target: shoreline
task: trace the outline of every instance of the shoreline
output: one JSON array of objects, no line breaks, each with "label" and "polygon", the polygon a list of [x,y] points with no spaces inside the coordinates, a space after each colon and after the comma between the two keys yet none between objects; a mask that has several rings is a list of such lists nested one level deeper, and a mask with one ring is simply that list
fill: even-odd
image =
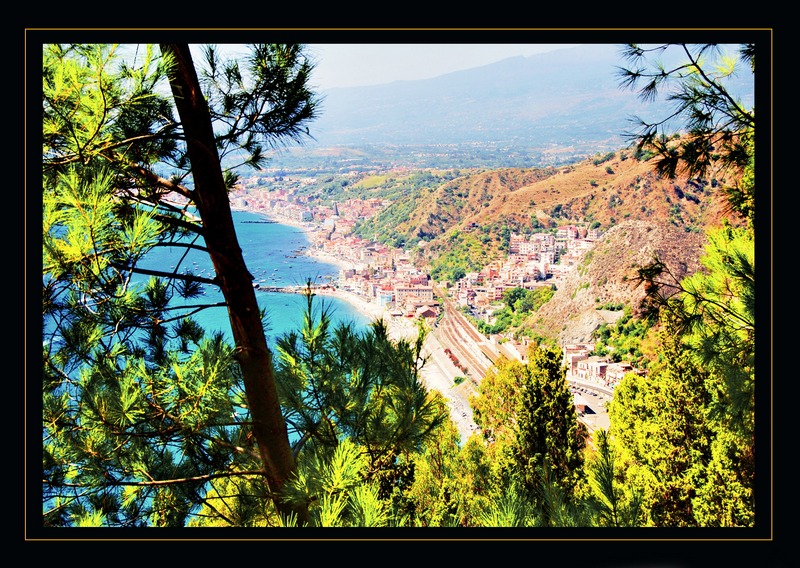
[{"label": "shoreline", "polygon": [[[465,385],[455,385],[454,378],[461,374],[450,362],[433,330],[427,336],[423,349],[427,360],[420,373],[422,382],[427,390],[437,390],[444,398],[450,412],[450,418],[460,433],[462,445],[477,429],[472,417],[472,410],[468,400],[470,392],[465,390]],[[317,296],[334,298],[348,303],[371,322],[382,319],[386,323],[389,336],[393,341],[403,340],[414,341],[418,332],[415,320],[400,316],[393,316],[385,306],[380,306],[353,292],[335,287],[315,289]],[[356,267],[355,263],[318,250],[315,246],[315,231],[306,223],[245,208],[232,208],[232,211],[253,213],[273,222],[299,229],[308,237],[309,245],[302,253],[320,262],[334,266],[342,270]]]},{"label": "shoreline", "polygon": [[317,250],[312,250],[316,245],[315,238],[317,230],[312,227],[309,223],[300,221],[282,216],[272,215],[264,211],[232,206],[230,211],[251,213],[262,217],[267,220],[277,224],[288,226],[301,230],[305,235],[309,241],[309,245],[303,252],[303,254],[327,264],[331,264],[337,266],[339,270],[353,268],[357,265],[354,262],[343,259],[331,254]]},{"label": "shoreline", "polygon": [[[314,290],[316,295],[323,296],[329,296],[346,302],[356,309],[359,313],[371,321],[382,319],[387,322],[391,339],[407,339],[416,334],[416,327],[413,322],[405,318],[399,318],[392,316],[386,308],[368,300],[353,292],[335,287],[326,289],[322,288]],[[232,207],[232,211],[252,213],[278,224],[294,227],[303,231],[309,242],[302,254],[322,263],[332,265],[341,270],[355,268],[355,263],[315,249],[315,231],[306,223],[256,210],[246,208]]]}]

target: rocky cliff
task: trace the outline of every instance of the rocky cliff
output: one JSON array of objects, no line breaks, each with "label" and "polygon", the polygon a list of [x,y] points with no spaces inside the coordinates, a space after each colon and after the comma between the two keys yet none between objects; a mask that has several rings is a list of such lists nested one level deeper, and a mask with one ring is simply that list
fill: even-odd
[{"label": "rocky cliff", "polygon": [[671,273],[679,279],[700,269],[699,259],[703,253],[706,236],[699,232],[689,232],[669,224],[655,224],[639,220],[631,220],[620,223],[605,233],[592,249],[586,252],[576,268],[559,284],[553,298],[538,311],[525,325],[540,335],[556,339],[561,343],[590,341],[593,331],[603,323],[614,321],[622,312],[596,309],[606,304],[624,303],[636,309],[644,297],[643,287],[637,284],[637,269],[653,260],[656,255],[667,265]]}]

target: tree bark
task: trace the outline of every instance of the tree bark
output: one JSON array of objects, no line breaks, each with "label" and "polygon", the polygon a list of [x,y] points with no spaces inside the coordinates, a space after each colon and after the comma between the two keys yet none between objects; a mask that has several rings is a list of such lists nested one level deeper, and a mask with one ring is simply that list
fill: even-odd
[{"label": "tree bark", "polygon": [[308,521],[307,507],[296,507],[281,501],[278,494],[296,467],[278,397],[271,352],[268,347],[250,274],[245,263],[235,230],[226,186],[216,145],[209,109],[201,89],[188,44],[162,44],[161,49],[175,58],[175,68],[170,77],[170,85],[184,131],[194,184],[193,199],[203,224],[205,241],[227,305],[235,346],[236,357],[241,369],[255,436],[266,479],[276,507],[283,514],[295,514],[300,524]]}]

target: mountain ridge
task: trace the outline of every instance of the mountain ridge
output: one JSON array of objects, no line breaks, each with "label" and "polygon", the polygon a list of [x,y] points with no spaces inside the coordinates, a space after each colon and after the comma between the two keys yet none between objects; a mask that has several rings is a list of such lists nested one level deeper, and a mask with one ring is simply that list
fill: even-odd
[{"label": "mountain ridge", "polygon": [[[386,210],[355,227],[359,236],[413,249],[417,264],[440,280],[461,270],[472,271],[505,256],[504,241],[510,232],[527,232],[575,223],[600,227],[618,250],[636,242],[636,250],[606,253],[605,270],[620,266],[617,290],[604,283],[557,293],[542,313],[540,331],[546,335],[579,340],[596,323],[595,300],[638,305],[640,291],[630,289],[630,266],[650,262],[637,256],[641,251],[669,251],[677,274],[697,265],[706,231],[729,217],[718,179],[660,178],[651,159],[627,144],[635,117],[667,117],[673,112],[668,98],[644,103],[636,92],[620,87],[619,67],[625,66],[619,44],[591,44],[525,57],[521,56],[428,79],[326,91],[313,134],[317,140],[304,151],[326,164],[326,172],[352,174],[346,181],[351,189],[359,176],[391,170],[386,178],[401,179],[404,168],[423,171],[433,163],[444,169],[467,168],[444,182],[398,188]],[[752,107],[753,85],[734,81],[729,90]],[[568,319],[582,318],[587,324],[563,330],[548,310]],[[585,293],[594,296],[588,304],[571,301]],[[626,226],[626,238],[616,238]],[[598,274],[598,283],[609,278]]]},{"label": "mountain ridge", "polygon": [[[407,80],[363,87],[340,87],[321,92],[320,112],[311,130],[315,140],[309,147],[362,144],[456,144],[502,142],[517,148],[539,148],[576,145],[580,151],[611,149],[624,145],[624,133],[631,127],[630,118],[664,116],[671,104],[662,98],[647,102],[641,100],[637,93],[621,86],[618,72],[624,63],[619,44],[589,44],[533,55],[507,58],[494,63],[420,80]],[[750,98],[753,86],[736,82],[731,89]]]}]

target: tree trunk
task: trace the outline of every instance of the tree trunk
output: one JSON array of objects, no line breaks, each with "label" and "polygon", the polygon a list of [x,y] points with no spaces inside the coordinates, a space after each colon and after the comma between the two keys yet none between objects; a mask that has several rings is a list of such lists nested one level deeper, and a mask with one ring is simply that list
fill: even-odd
[{"label": "tree trunk", "polygon": [[185,135],[194,184],[193,197],[204,227],[204,238],[227,305],[235,346],[236,357],[241,369],[255,436],[268,485],[276,506],[282,514],[296,514],[299,522],[304,523],[308,520],[307,508],[288,505],[279,499],[278,493],[295,469],[296,465],[289,442],[287,428],[283,418],[274,377],[271,352],[267,346],[251,276],[246,266],[236,234],[220,161],[216,147],[209,109],[201,89],[188,44],[161,44],[162,51],[174,55],[176,66],[170,77],[170,84]]}]

